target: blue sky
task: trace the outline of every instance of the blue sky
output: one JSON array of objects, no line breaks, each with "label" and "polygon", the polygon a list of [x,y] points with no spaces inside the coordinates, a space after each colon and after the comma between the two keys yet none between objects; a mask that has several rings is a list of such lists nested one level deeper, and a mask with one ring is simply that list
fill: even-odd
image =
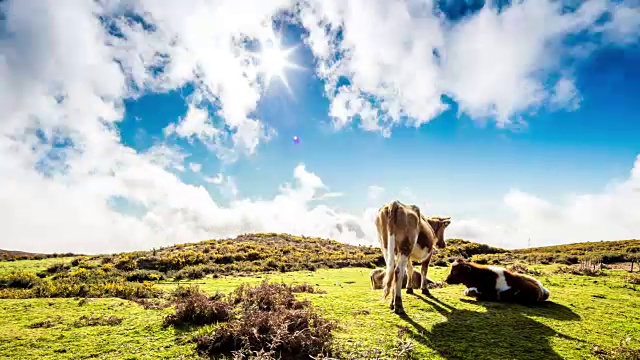
[{"label": "blue sky", "polygon": [[[0,76],[10,80],[0,87],[3,122],[0,152],[3,194],[8,245],[33,250],[115,251],[229,236],[251,231],[283,231],[376,245],[373,214],[384,202],[395,199],[418,204],[428,213],[453,216],[448,235],[508,247],[549,244],[576,241],[638,237],[640,219],[626,210],[640,199],[640,113],[634,100],[640,99],[640,4],[634,1],[570,2],[524,2],[440,1],[432,8],[419,1],[328,2],[279,0],[252,4],[250,13],[227,1],[208,4],[113,3],[57,6],[52,2],[5,1],[0,54],[9,60],[0,65]],[[272,54],[280,57],[282,49],[294,48],[287,60],[303,68],[283,70],[288,88],[277,76],[267,85],[265,75],[279,70],[266,67],[269,52],[259,50],[271,41],[277,43]],[[16,204],[29,204],[27,212],[14,211]],[[66,25],[73,18],[78,29]]]},{"label": "blue sky", "polygon": [[[304,67],[304,71],[288,70],[286,75],[294,95],[289,94],[280,81],[273,83],[259,103],[256,116],[277,130],[278,135],[254,155],[235,163],[225,164],[201,144],[189,145],[185,141],[177,142],[191,151],[187,161],[203,164],[202,173],[176,172],[186,183],[207,185],[202,176],[211,177],[222,171],[234,178],[241,193],[246,197],[274,196],[279,185],[290,177],[291,169],[302,162],[315,171],[332,190],[349,194],[330,201],[337,206],[351,210],[367,207],[367,186],[375,184],[391,190],[395,197],[402,197],[401,190],[407,188],[419,199],[427,199],[448,210],[447,201],[466,201],[468,207],[498,201],[501,195],[515,186],[525,191],[553,197],[569,192],[587,193],[600,191],[611,179],[626,177],[639,149],[640,124],[636,101],[640,96],[640,71],[636,66],[640,59],[640,47],[604,47],[576,66],[575,75],[583,98],[580,108],[574,111],[544,110],[527,118],[528,126],[523,130],[502,129],[478,123],[465,114],[458,115],[455,100],[449,100],[453,107],[419,128],[399,126],[388,139],[380,133],[361,131],[356,124],[340,131],[333,130],[329,113],[330,102],[323,93],[323,81],[315,75],[312,52],[302,41],[304,31],[292,25],[281,28],[285,47],[296,46],[291,61]],[[165,94],[150,94],[127,104],[125,120],[121,124],[122,142],[142,152],[164,138],[163,128],[185,114],[187,107],[184,99],[191,89],[183,89]],[[410,164],[417,164],[411,176],[401,175]],[[302,144],[293,144],[292,137],[298,135],[302,140]]]}]

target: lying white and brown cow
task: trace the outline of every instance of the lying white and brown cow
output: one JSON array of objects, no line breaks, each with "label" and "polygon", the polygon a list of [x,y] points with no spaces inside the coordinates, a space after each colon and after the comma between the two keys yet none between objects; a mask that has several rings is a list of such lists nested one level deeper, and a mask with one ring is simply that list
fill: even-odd
[{"label": "lying white and brown cow", "polygon": [[450,272],[445,281],[448,284],[464,284],[467,288],[464,293],[467,296],[474,297],[479,300],[513,302],[523,304],[530,304],[547,300],[550,294],[540,281],[528,275],[512,272],[504,268],[496,266],[486,266],[467,261],[461,258],[452,263]]},{"label": "lying white and brown cow", "polygon": [[[383,281],[383,298],[385,298],[392,292],[390,307],[398,314],[404,314],[401,294],[402,282],[395,281],[404,277],[413,278],[413,269],[412,260],[421,263],[421,283],[420,287],[423,294],[429,294],[427,273],[429,264],[436,247],[443,249],[446,245],[444,239],[444,231],[450,223],[450,217],[423,217],[418,206],[410,204],[404,204],[397,200],[380,207],[375,222],[380,243],[386,266],[386,271]],[[407,286],[407,293],[413,293],[413,288],[410,282]]]},{"label": "lying white and brown cow", "polygon": [[[370,272],[371,288],[374,290],[383,289],[383,281],[385,273],[385,269],[375,269]],[[419,288],[421,285],[422,275],[418,272],[413,272],[412,281],[410,285],[413,288]],[[402,286],[403,290],[407,285],[407,277],[403,277]]]}]

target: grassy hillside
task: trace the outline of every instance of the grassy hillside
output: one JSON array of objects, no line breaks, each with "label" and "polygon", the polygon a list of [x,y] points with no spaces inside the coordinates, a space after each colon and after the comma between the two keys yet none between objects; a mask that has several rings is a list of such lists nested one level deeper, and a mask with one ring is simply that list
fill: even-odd
[{"label": "grassy hillside", "polygon": [[[407,317],[397,317],[380,298],[382,292],[369,289],[369,270],[384,263],[379,248],[351,246],[328,240],[277,234],[252,234],[233,239],[180,245],[148,251],[92,256],[49,257],[38,260],[0,261],[0,306],[0,357],[27,359],[115,358],[136,359],[213,357],[236,350],[268,353],[269,349],[286,355],[291,349],[316,355],[319,351],[336,358],[473,359],[513,358],[524,359],[638,359],[640,355],[640,275],[613,268],[584,269],[584,264],[567,265],[553,262],[566,256],[576,256],[580,260],[612,254],[634,255],[640,240],[579,244],[511,251],[455,239],[433,261],[441,266],[458,255],[505,265],[536,276],[551,290],[550,302],[533,307],[494,303],[479,303],[462,296],[463,286],[445,286],[431,290],[433,296],[404,295]],[[429,271],[432,280],[442,281],[449,269],[436,265]],[[260,283],[265,279],[299,286],[285,287]],[[545,265],[538,258],[553,255]]]},{"label": "grassy hillside", "polygon": [[489,263],[500,263],[516,261],[524,261],[530,263],[550,264],[555,263],[569,265],[576,264],[582,261],[590,261],[601,262],[604,264],[611,264],[640,261],[640,240],[619,240],[614,241],[588,242],[560,245],[521,249],[514,250],[488,255],[480,255],[473,258],[474,260]]}]

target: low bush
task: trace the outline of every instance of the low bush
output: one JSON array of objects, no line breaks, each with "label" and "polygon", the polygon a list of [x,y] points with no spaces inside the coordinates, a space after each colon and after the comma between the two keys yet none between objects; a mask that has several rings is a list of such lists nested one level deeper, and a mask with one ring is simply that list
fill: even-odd
[{"label": "low bush", "polygon": [[142,270],[135,270],[126,274],[126,281],[136,282],[153,281],[164,280],[165,278],[164,274],[160,272],[156,271]]},{"label": "low bush", "polygon": [[515,263],[507,269],[511,271],[523,274],[527,274],[529,275],[536,276],[541,275],[541,272],[534,269],[529,269],[526,265],[519,263]]},{"label": "low bush", "polygon": [[173,299],[178,300],[186,298],[192,296],[192,295],[200,293],[200,288],[196,285],[190,285],[186,286],[182,285],[178,285],[178,287],[171,292],[170,297]]},{"label": "low bush", "polygon": [[40,278],[36,275],[32,273],[21,271],[17,271],[0,278],[0,289],[6,288],[19,289],[30,289],[37,285],[40,281]]},{"label": "low bush", "polygon": [[300,301],[296,299],[291,287],[283,283],[269,283],[266,279],[258,286],[252,286],[247,284],[243,284],[236,288],[232,293],[232,304],[239,305],[246,310],[251,310],[255,308],[259,311],[264,311],[269,312],[282,307],[289,309],[301,309],[310,304],[307,300]]},{"label": "low bush", "polygon": [[304,284],[297,284],[292,286],[291,288],[292,292],[297,293],[309,293],[322,294],[326,293],[326,291],[318,289],[307,283],[302,283]]},{"label": "low bush", "polygon": [[175,313],[168,316],[164,319],[163,325],[166,327],[171,325],[176,326],[215,324],[213,323],[228,321],[230,317],[233,306],[223,299],[213,299],[202,293],[196,292],[177,301]]},{"label": "low bush", "polygon": [[[294,287],[265,281],[256,286],[242,285],[230,294],[229,302],[237,306],[240,316],[218,327],[212,333],[197,337],[197,351],[203,355],[212,356],[234,352],[239,355],[261,354],[263,359],[285,358],[290,359],[307,359],[331,353],[333,346],[333,331],[337,325],[316,313],[308,301],[295,300]],[[305,286],[297,289],[307,292],[317,292]]]},{"label": "low bush", "polygon": [[135,258],[128,256],[121,256],[116,259],[114,263],[115,268],[119,270],[128,271],[132,271],[137,269],[137,263]]},{"label": "low bush", "polygon": [[554,273],[563,273],[576,275],[595,276],[606,275],[602,270],[602,264],[593,264],[585,262],[578,263],[580,264],[569,266],[562,266],[555,270]]},{"label": "low bush", "polygon": [[336,328],[335,324],[323,318],[311,309],[293,309],[281,308],[276,311],[266,312],[255,309],[246,313],[239,320],[221,325],[214,330],[212,334],[197,337],[197,351],[202,354],[211,356],[236,351],[244,354],[255,352],[269,353],[273,359],[279,358],[294,359],[308,359],[331,351],[333,337],[331,332]]},{"label": "low bush", "polygon": [[180,270],[175,273],[174,278],[177,281],[185,279],[195,280],[204,278],[207,274],[207,268],[201,265],[199,266],[188,266]]},{"label": "low bush", "polygon": [[179,287],[171,294],[176,301],[175,313],[165,317],[164,326],[202,325],[223,322],[211,332],[196,337],[196,350],[202,355],[214,358],[220,355],[248,356],[252,358],[269,359],[283,358],[292,359],[307,359],[320,355],[330,354],[333,346],[333,337],[332,332],[337,326],[334,322],[324,319],[314,311],[309,301],[296,300],[294,292],[318,293],[322,292],[308,284],[289,286],[285,284],[270,283],[265,280],[261,284],[253,286],[244,283],[227,295],[216,294],[212,297],[202,293],[197,286]]},{"label": "low bush", "polygon": [[631,275],[627,277],[627,282],[634,285],[640,285],[640,275]]},{"label": "low bush", "polygon": [[0,280],[0,298],[38,298],[61,297],[67,298],[72,297],[116,297],[127,299],[157,297],[163,292],[150,282],[141,283],[128,281],[118,272],[105,271],[101,269],[89,269],[79,268],[78,270],[58,273],[52,277],[41,279],[32,273],[14,273]]},{"label": "low bush", "polygon": [[67,271],[72,267],[68,264],[62,263],[57,263],[50,265],[46,270],[46,272],[50,274],[54,274],[63,272]]}]

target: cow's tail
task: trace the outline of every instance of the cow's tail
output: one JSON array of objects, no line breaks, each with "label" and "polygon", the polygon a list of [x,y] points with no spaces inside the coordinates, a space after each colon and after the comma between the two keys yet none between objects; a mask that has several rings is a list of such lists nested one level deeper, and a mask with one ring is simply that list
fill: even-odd
[{"label": "cow's tail", "polygon": [[394,200],[389,210],[387,222],[388,236],[386,273],[383,282],[384,289],[383,292],[383,298],[386,298],[395,284],[395,235],[398,207],[398,203]]}]

